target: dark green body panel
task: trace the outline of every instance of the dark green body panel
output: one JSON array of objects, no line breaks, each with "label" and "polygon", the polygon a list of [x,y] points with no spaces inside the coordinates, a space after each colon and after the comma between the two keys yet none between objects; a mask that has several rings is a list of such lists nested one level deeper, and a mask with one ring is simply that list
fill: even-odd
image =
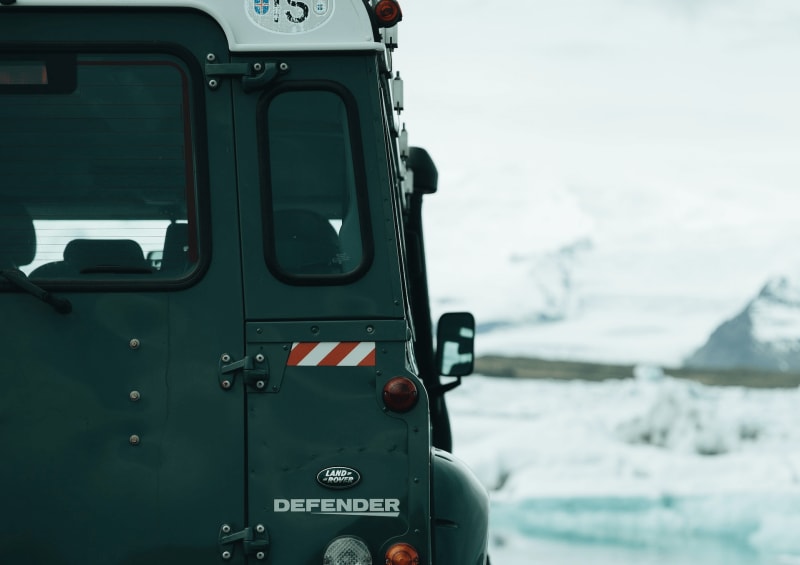
[{"label": "dark green body panel", "polygon": [[[243,485],[245,450],[242,417],[243,394],[221,395],[218,379],[218,360],[223,351],[239,358],[244,353],[240,255],[237,234],[221,229],[210,231],[213,260],[201,279],[183,290],[60,292],[73,303],[73,312],[65,317],[25,293],[0,291],[0,496],[0,562],[11,564],[87,564],[220,563],[216,535],[222,521],[244,522],[246,500]],[[86,45],[103,41],[128,49],[132,43],[152,49],[154,41],[182,50],[191,49],[199,62],[207,51],[227,49],[224,36],[214,22],[204,16],[172,13],[155,18],[145,13],[127,14],[124,29],[110,28],[108,13],[55,13],[43,18],[41,11],[0,12],[0,42]],[[211,186],[228,186],[235,176],[232,132],[208,139],[208,173]],[[219,192],[207,203],[211,225],[237,225],[236,199]],[[207,109],[210,116],[225,110],[209,99]],[[140,399],[130,400],[135,390]]]},{"label": "dark green body panel", "polygon": [[[364,276],[347,285],[330,285],[322,292],[313,287],[287,284],[275,278],[266,267],[261,239],[253,236],[261,233],[263,221],[262,188],[260,184],[259,153],[256,143],[237,144],[237,153],[241,207],[242,247],[247,318],[253,320],[402,318],[404,314],[398,253],[386,159],[383,142],[377,63],[374,52],[333,56],[319,55],[279,55],[275,60],[289,64],[289,70],[279,81],[281,85],[334,83],[348,91],[354,98],[364,153],[363,164],[369,191],[368,210],[371,232],[368,236],[376,246],[373,264]],[[240,139],[257,140],[257,106],[263,94],[259,92],[247,93],[235,87],[234,94],[235,128]],[[264,58],[234,56],[233,62],[255,62]]]},{"label": "dark green body panel", "polygon": [[[75,311],[64,318],[25,294],[0,294],[4,321],[0,333],[4,345],[0,362],[0,450],[3,454],[0,466],[0,543],[4,563],[108,563],[143,564],[157,562],[218,563],[215,534],[222,516],[230,520],[243,517],[244,438],[241,432],[241,396],[220,396],[216,372],[217,352],[239,350],[241,321],[233,296],[221,297],[212,292],[213,268],[204,283],[178,294],[83,294],[71,296]],[[220,309],[212,311],[196,308],[197,301],[213,301]],[[130,347],[132,338],[140,341],[137,350]],[[133,390],[140,394],[138,401],[130,400]],[[138,446],[130,442],[133,435],[139,438]]]},{"label": "dark green body panel", "polygon": [[471,565],[483,565],[487,559],[489,507],[485,489],[464,463],[446,452],[435,449],[432,457],[434,500],[432,513],[434,529],[434,546],[435,563],[455,563]]}]

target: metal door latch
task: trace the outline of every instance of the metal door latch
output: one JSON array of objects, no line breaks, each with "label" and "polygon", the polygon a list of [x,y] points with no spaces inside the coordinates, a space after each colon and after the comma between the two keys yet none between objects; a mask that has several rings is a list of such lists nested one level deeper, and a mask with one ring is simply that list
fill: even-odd
[{"label": "metal door latch", "polygon": [[239,531],[234,532],[232,527],[228,524],[222,524],[219,531],[218,544],[221,557],[225,560],[230,560],[233,556],[236,543],[241,542],[243,549],[245,555],[254,557],[258,560],[264,560],[268,554],[269,546],[269,535],[263,524],[258,524],[254,527],[247,527]]},{"label": "metal door latch", "polygon": [[215,54],[209,53],[206,58],[205,73],[208,78],[207,83],[209,88],[213,90],[219,87],[221,79],[225,77],[238,77],[241,81],[242,89],[246,92],[252,92],[263,88],[275,79],[278,75],[288,72],[289,66],[286,62],[274,63],[270,62],[240,63],[218,63]]},{"label": "metal door latch", "polygon": [[235,375],[238,371],[242,371],[245,386],[250,390],[256,392],[265,392],[269,378],[269,372],[265,356],[260,353],[255,356],[247,356],[237,361],[233,361],[230,355],[226,353],[220,357],[218,375],[220,386],[225,390],[229,390],[233,388]]}]

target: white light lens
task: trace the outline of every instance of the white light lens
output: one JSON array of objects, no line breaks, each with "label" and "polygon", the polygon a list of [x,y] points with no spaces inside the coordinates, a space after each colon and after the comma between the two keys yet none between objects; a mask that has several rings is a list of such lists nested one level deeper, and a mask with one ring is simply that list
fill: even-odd
[{"label": "white light lens", "polygon": [[323,565],[372,565],[372,557],[365,543],[358,538],[346,536],[342,536],[333,540],[326,549],[324,556]]}]

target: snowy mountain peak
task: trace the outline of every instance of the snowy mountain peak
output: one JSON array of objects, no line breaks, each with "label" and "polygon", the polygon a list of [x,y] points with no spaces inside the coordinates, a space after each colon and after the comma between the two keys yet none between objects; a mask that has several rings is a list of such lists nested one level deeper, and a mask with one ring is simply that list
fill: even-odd
[{"label": "snowy mountain peak", "polygon": [[800,307],[800,282],[794,281],[789,276],[780,276],[769,280],[764,286],[760,292],[756,300],[763,299],[797,307]]},{"label": "snowy mountain peak", "polygon": [[[474,313],[478,321],[480,333],[488,333],[500,328],[518,327],[527,324],[536,325],[562,320],[575,314],[581,307],[579,293],[576,288],[575,271],[585,257],[592,249],[592,241],[586,238],[580,238],[561,247],[548,251],[524,253],[512,252],[503,257],[500,253],[493,259],[501,264],[500,271],[491,271],[490,282],[476,280],[474,284],[487,283],[477,289],[470,287],[460,288],[456,281],[449,285],[447,294],[434,299],[433,308],[438,311],[468,309]],[[475,293],[480,294],[480,300],[471,300]]]},{"label": "snowy mountain peak", "polygon": [[719,326],[704,345],[685,361],[687,366],[710,367],[745,367],[784,371],[800,371],[800,282],[785,276],[770,279],[754,299],[750,301],[741,313]]},{"label": "snowy mountain peak", "polygon": [[751,334],[756,342],[772,348],[779,352],[788,352],[800,350],[800,284],[795,284],[786,277],[781,277],[769,281],[764,287],[756,299],[751,302],[748,308],[752,326]]}]

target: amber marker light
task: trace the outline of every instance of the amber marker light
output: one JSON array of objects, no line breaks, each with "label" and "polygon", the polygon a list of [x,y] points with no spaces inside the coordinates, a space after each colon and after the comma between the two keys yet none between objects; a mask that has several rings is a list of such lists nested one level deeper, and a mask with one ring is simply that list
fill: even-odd
[{"label": "amber marker light", "polygon": [[377,21],[379,27],[391,27],[393,26],[402,19],[402,13],[399,5],[396,0],[380,0],[375,6],[374,10]]},{"label": "amber marker light", "polygon": [[419,555],[416,549],[410,545],[405,543],[399,543],[390,547],[386,554],[386,565],[418,565],[420,561]]},{"label": "amber marker light", "polygon": [[408,377],[394,377],[387,382],[383,388],[383,400],[386,407],[395,412],[406,412],[412,409],[416,404],[418,397],[418,391],[416,385]]}]

